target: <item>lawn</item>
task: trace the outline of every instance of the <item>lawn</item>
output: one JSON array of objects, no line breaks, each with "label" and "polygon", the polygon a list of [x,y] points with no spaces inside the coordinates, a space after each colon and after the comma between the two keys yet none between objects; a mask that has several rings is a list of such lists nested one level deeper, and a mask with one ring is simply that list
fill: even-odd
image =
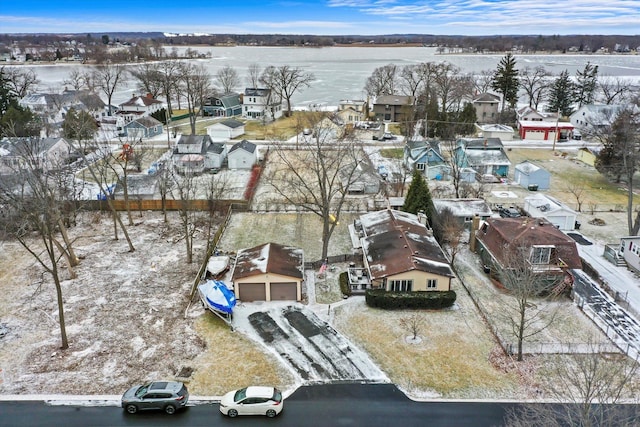
[{"label": "lawn", "polygon": [[[548,193],[553,196],[572,204],[576,204],[576,198],[570,189],[577,190],[582,190],[583,210],[593,205],[626,206],[627,200],[626,190],[622,185],[613,183],[593,168],[575,159],[576,150],[565,150],[557,149],[555,153],[551,150],[533,149],[512,149],[506,153],[514,166],[525,160],[530,160],[551,172],[551,187]],[[640,196],[634,196],[635,203],[640,203]]]}]

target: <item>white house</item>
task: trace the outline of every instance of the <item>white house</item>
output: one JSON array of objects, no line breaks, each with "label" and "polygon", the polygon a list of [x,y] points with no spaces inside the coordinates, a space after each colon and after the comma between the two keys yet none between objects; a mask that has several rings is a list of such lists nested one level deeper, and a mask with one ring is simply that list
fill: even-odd
[{"label": "white house", "polygon": [[164,104],[160,101],[155,99],[149,94],[145,96],[133,96],[132,98],[118,106],[118,115],[124,118],[125,124],[126,124],[140,117],[148,116],[162,109]]},{"label": "white house", "polygon": [[227,155],[228,161],[228,169],[251,169],[257,160],[257,146],[254,144],[246,140],[242,140],[232,146]]},{"label": "white house", "polygon": [[626,262],[628,267],[634,271],[640,274],[640,236],[630,236],[621,238],[621,246],[620,250],[623,255],[623,257]]},{"label": "white house", "polygon": [[630,109],[635,112],[639,112],[638,107],[631,104],[617,104],[613,105],[597,104],[588,104],[581,107],[570,116],[570,121],[577,129],[587,131],[594,129],[601,129],[610,126],[621,112],[627,109]]},{"label": "white house", "polygon": [[272,90],[264,88],[246,88],[242,98],[242,117],[246,119],[253,119],[270,121],[281,117],[283,113],[282,101]]},{"label": "white house", "polygon": [[25,163],[29,162],[30,167],[35,167],[44,170],[51,170],[58,169],[67,164],[72,150],[72,145],[65,138],[34,138],[20,137],[18,138],[6,138],[0,141],[0,174],[15,174],[16,170],[22,168]]},{"label": "white house", "polygon": [[226,141],[240,136],[244,134],[245,130],[245,124],[240,121],[232,119],[228,119],[211,125],[206,127],[206,131],[213,141]]},{"label": "white house", "polygon": [[577,213],[556,199],[544,194],[538,194],[524,198],[524,209],[532,218],[545,218],[560,230],[569,231],[574,230],[576,226]]},{"label": "white house", "polygon": [[509,126],[500,124],[475,124],[476,130],[476,134],[478,137],[493,138],[498,138],[502,141],[512,141],[515,132],[513,128]]}]

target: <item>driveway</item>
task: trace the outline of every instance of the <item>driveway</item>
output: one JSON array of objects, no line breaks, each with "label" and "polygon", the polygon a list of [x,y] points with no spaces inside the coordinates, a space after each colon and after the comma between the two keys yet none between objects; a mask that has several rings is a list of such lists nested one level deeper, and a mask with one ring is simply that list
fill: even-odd
[{"label": "driveway", "polygon": [[378,382],[388,382],[386,375],[369,359],[368,355],[356,347],[346,338],[304,306],[269,302],[260,304],[254,303],[244,303],[234,311],[234,324],[236,328],[257,340],[274,353],[304,382],[357,381]]}]

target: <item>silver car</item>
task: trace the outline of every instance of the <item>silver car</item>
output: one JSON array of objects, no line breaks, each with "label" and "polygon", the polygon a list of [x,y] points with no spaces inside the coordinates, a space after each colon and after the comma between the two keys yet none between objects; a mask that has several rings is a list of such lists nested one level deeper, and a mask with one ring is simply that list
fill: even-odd
[{"label": "silver car", "polygon": [[148,410],[152,409],[163,410],[168,414],[174,414],[177,410],[186,406],[189,398],[189,394],[187,388],[182,382],[170,381],[156,381],[141,385],[137,385],[126,391],[122,397],[122,401],[121,405],[128,413],[132,414],[142,410]]}]

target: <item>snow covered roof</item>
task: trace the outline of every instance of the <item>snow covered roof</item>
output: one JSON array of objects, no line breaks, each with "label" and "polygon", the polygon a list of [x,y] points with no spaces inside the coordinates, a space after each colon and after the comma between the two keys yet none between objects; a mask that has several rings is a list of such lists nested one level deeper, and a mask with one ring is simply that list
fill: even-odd
[{"label": "snow covered roof", "polygon": [[525,160],[515,166],[515,169],[527,175],[529,175],[535,172],[539,171],[543,171],[547,173],[550,173],[543,168],[528,160]]},{"label": "snow covered roof", "polygon": [[558,200],[548,195],[538,193],[538,194],[530,196],[524,198],[525,204],[525,208],[532,217],[545,217],[562,212],[577,215],[577,212],[576,212]]},{"label": "snow covered roof", "polygon": [[246,249],[240,250],[237,255],[232,275],[232,280],[268,273],[277,274],[292,277],[299,279],[303,279],[303,252],[301,249],[282,245],[275,243],[265,243],[265,244]]},{"label": "snow covered roof", "polygon": [[566,264],[566,268],[581,269],[582,265],[575,241],[557,228],[550,222],[542,218],[520,217],[518,218],[491,218],[487,219],[484,226],[477,232],[476,237],[499,262],[505,264],[512,252],[505,249],[513,244],[523,247],[530,247],[534,245],[548,245],[556,248],[558,258]]},{"label": "snow covered roof", "polygon": [[360,223],[365,236],[362,240],[362,246],[364,254],[368,262],[371,277],[375,279],[413,270],[425,271],[444,276],[453,277],[453,272],[443,251],[426,226],[419,221],[417,215],[390,209],[369,213],[360,216]]},{"label": "snow covered roof", "polygon": [[434,206],[439,213],[444,209],[447,208],[457,217],[471,217],[476,216],[487,217],[492,215],[492,211],[485,201],[485,200],[477,198],[465,198],[461,199],[433,199]]}]

